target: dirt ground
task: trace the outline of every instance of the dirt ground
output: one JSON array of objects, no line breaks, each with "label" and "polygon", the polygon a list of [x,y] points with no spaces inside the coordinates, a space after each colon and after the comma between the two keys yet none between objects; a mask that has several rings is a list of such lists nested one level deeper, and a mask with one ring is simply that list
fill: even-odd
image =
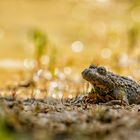
[{"label": "dirt ground", "polygon": [[84,103],[71,105],[71,99],[67,99],[59,100],[49,97],[46,99],[23,99],[25,100],[17,99],[15,100],[9,97],[5,97],[0,99],[0,118],[1,124],[0,122],[1,128],[0,137],[5,136],[5,139],[11,140],[13,139],[22,140],[26,140],[30,139],[35,140],[44,140],[48,139],[55,140],[90,140],[94,139],[105,140],[139,140],[140,135],[139,130],[140,132],[140,105],[123,106],[119,105],[111,105],[111,106],[104,104],[86,104]]}]

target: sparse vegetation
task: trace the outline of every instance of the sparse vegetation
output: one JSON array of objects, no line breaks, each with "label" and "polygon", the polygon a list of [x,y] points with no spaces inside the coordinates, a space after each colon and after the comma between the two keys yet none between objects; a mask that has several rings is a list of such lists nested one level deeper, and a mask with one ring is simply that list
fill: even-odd
[{"label": "sparse vegetation", "polygon": [[44,34],[46,33],[44,33],[38,29],[31,29],[29,32],[29,37],[32,41],[34,46],[34,50],[35,54],[34,52],[35,59],[37,62],[37,67],[40,68],[41,67],[41,63],[40,60],[41,62],[41,57],[42,57],[44,53],[45,55],[46,50],[48,46],[47,47],[48,43],[47,36]]}]

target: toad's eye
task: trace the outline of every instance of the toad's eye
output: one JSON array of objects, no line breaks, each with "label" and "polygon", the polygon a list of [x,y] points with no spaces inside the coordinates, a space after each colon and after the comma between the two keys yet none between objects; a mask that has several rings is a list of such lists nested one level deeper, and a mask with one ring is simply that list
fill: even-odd
[{"label": "toad's eye", "polygon": [[92,64],[88,67],[92,69],[98,68],[97,67],[97,66],[93,64]]},{"label": "toad's eye", "polygon": [[102,75],[106,75],[106,68],[104,67],[98,67],[97,72],[98,70],[98,73]]}]

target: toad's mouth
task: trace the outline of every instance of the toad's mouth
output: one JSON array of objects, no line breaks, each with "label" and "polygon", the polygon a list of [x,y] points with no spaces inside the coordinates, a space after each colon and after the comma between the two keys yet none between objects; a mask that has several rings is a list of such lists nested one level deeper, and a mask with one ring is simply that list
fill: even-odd
[{"label": "toad's mouth", "polygon": [[96,81],[94,81],[90,83],[95,87],[97,87],[104,90],[105,89],[107,89],[107,86],[100,83]]}]

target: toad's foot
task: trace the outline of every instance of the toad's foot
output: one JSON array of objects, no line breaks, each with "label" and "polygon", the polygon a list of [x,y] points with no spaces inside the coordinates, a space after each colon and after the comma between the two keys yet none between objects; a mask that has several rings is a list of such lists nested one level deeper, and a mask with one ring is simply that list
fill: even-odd
[{"label": "toad's foot", "polygon": [[107,102],[104,104],[110,106],[114,105],[118,105],[125,106],[129,105],[129,103],[124,101],[125,100],[112,100]]}]

